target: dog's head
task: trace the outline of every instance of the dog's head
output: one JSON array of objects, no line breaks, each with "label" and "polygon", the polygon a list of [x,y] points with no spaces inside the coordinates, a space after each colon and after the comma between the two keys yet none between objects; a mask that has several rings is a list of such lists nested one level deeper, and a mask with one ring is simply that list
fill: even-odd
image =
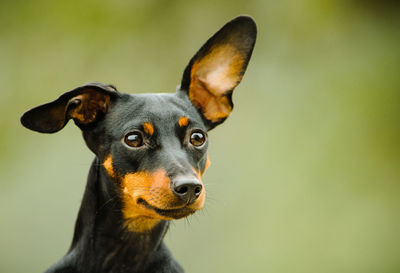
[{"label": "dog's head", "polygon": [[143,94],[135,95],[119,93],[114,86],[95,83],[87,84],[65,93],[56,100],[29,110],[22,116],[21,121],[24,126],[32,130],[44,133],[53,133],[62,129],[71,118],[81,130],[88,146],[103,164],[105,174],[110,177],[121,197],[123,207],[122,211],[127,227],[133,231],[145,231],[151,229],[158,221],[182,218],[202,208],[205,200],[205,190],[200,178],[209,164],[207,153],[208,141],[207,132],[225,120],[233,110],[232,91],[241,81],[251,55],[256,39],[256,25],[250,17],[240,16],[229,22],[208,40],[193,57],[184,71],[181,84],[176,93]]}]

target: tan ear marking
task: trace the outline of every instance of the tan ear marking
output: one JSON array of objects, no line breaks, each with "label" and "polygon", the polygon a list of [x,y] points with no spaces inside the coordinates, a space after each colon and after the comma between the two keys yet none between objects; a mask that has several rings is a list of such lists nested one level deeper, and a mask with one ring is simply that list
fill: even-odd
[{"label": "tan ear marking", "polygon": [[245,55],[233,46],[228,44],[223,44],[215,47],[205,56],[192,65],[191,74],[191,79],[189,89],[189,98],[196,107],[201,109],[204,117],[212,122],[216,122],[227,117],[231,113],[232,109],[231,101],[226,95],[231,91],[239,84],[243,76],[243,69],[245,65]]},{"label": "tan ear marking", "polygon": [[102,93],[94,92],[89,92],[73,97],[69,102],[74,106],[68,113],[69,117],[73,118],[82,124],[89,124],[95,120],[99,111],[105,113],[110,102],[110,97]]},{"label": "tan ear marking", "polygon": [[232,98],[232,92],[242,79],[254,47],[257,35],[257,27],[255,22],[250,16],[238,16],[227,23],[211,37],[206,42],[197,52],[192,58],[184,71],[180,87],[182,91],[186,91],[188,96],[192,103],[198,110],[206,122],[209,131],[225,120],[232,111],[233,107]]}]

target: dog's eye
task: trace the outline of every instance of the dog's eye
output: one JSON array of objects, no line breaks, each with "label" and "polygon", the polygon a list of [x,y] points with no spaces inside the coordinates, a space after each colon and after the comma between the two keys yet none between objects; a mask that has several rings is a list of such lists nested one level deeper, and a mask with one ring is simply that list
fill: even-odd
[{"label": "dog's eye", "polygon": [[204,143],[206,139],[205,134],[201,133],[203,132],[196,132],[192,133],[190,137],[190,143],[194,146],[198,147],[204,144]]},{"label": "dog's eye", "polygon": [[130,132],[132,133],[128,133],[125,137],[124,140],[127,145],[131,147],[139,147],[143,145],[143,138],[141,134],[142,133],[136,132]]}]

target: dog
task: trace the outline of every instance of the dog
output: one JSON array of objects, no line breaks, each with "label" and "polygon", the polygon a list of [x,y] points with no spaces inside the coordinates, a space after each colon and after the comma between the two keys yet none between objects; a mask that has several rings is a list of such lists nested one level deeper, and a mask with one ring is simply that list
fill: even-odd
[{"label": "dog", "polygon": [[239,16],[228,22],[205,43],[190,61],[184,71],[181,83],[176,93],[134,94],[121,93],[112,85],[97,83],[89,83],[65,93],[52,102],[38,106],[24,113],[20,121],[26,128],[43,133],[54,133],[60,131],[71,118],[81,130],[87,146],[96,155],[89,170],[86,188],[76,222],[72,243],[66,255],[45,272],[81,273],[85,272],[96,273],[106,272],[121,273],[129,272],[164,273],[184,272],[163,242],[170,221],[190,215],[203,208],[206,194],[201,178],[210,163],[207,155],[208,139],[207,132],[226,120],[233,108],[232,91],[240,82],[246,69],[256,41],[257,28],[253,18],[246,16]]}]

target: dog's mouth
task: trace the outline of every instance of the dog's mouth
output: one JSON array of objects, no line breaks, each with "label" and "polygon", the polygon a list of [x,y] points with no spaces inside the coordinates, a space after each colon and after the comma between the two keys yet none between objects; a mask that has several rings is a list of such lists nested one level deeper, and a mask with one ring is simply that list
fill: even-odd
[{"label": "dog's mouth", "polygon": [[148,209],[153,211],[162,216],[169,218],[178,219],[183,218],[189,215],[194,213],[196,210],[185,206],[185,207],[173,209],[161,209],[151,205],[148,202],[141,198],[140,197],[137,201],[138,204],[142,205]]}]

